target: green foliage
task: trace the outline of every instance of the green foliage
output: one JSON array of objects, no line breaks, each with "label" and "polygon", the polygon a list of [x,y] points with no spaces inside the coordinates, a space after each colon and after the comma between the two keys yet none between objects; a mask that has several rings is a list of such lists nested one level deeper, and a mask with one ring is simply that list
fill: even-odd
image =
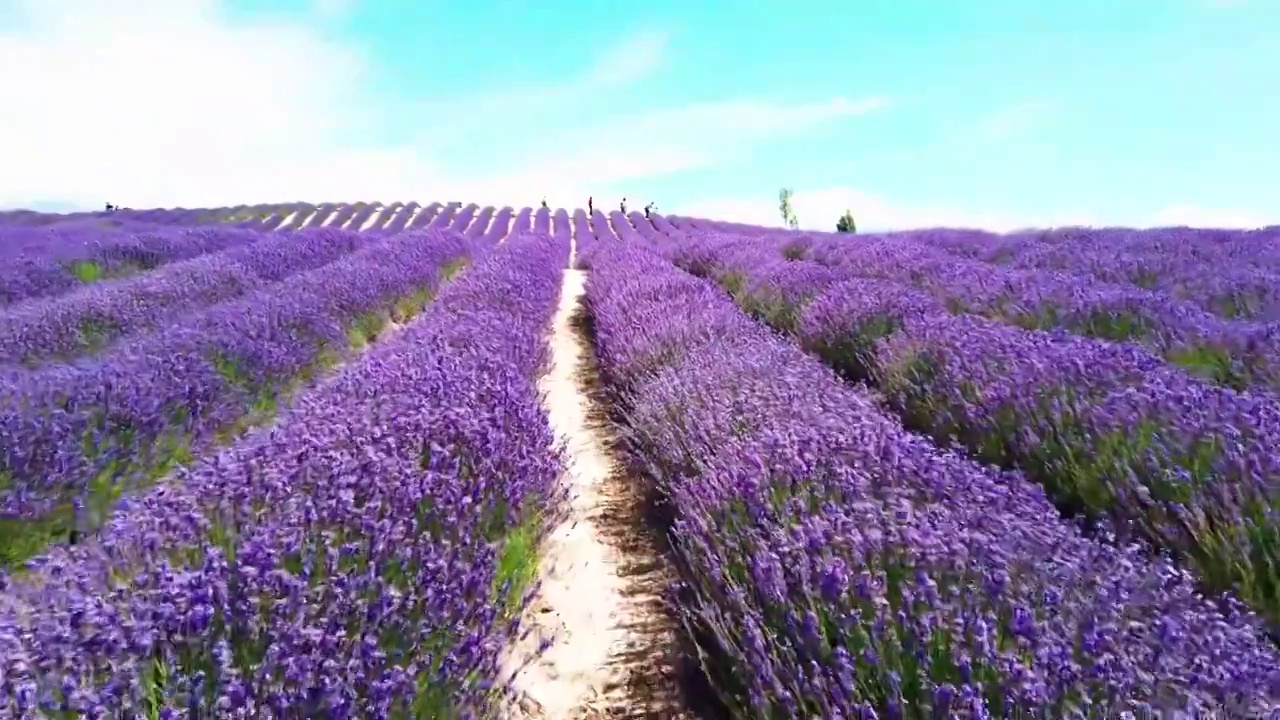
[{"label": "green foliage", "polygon": [[846,212],[839,219],[836,226],[837,232],[844,233],[857,233],[855,220],[850,210],[846,209]]},{"label": "green foliage", "polygon": [[70,265],[70,270],[81,283],[90,283],[104,279],[106,275],[106,271],[98,262],[88,260],[73,261]]},{"label": "green foliage", "polygon": [[798,229],[798,220],[792,207],[791,200],[794,194],[792,189],[786,188],[779,189],[779,207],[783,220],[790,229]]}]

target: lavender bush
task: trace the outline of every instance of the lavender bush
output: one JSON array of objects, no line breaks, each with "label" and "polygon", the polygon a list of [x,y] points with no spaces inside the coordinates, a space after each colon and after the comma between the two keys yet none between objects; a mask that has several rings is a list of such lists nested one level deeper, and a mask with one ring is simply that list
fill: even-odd
[{"label": "lavender bush", "polygon": [[478,206],[472,203],[461,209],[452,219],[451,224],[447,227],[452,231],[465,234],[468,227],[472,225],[478,209]]},{"label": "lavender bush", "polygon": [[609,218],[604,212],[599,209],[595,209],[590,216],[590,225],[592,233],[596,240],[602,242],[617,242],[619,238],[611,226]]},{"label": "lavender bush", "polygon": [[460,208],[458,203],[449,203],[443,206],[427,226],[428,229],[444,229],[451,228],[454,218],[459,213]]},{"label": "lavender bush", "polygon": [[[432,203],[425,208],[408,222],[406,229],[410,230],[431,228],[437,217],[441,214],[443,207],[438,203]],[[448,224],[446,220],[440,227]]]},{"label": "lavender bush", "polygon": [[375,213],[381,209],[379,205],[371,203],[367,203],[356,211],[351,217],[346,229],[352,232],[359,232],[363,230],[365,226]]},{"label": "lavender bush", "polygon": [[479,211],[474,220],[463,232],[469,237],[478,238],[486,235],[495,212],[493,207],[486,206]]},{"label": "lavender bush", "polygon": [[1166,562],[1084,537],[1059,516],[1039,487],[1015,473],[995,472],[941,451],[880,413],[874,401],[843,383],[819,362],[741,314],[727,297],[641,248],[597,247],[587,290],[604,376],[629,427],[631,459],[648,466],[673,509],[672,543],[686,593],[680,614],[706,654],[711,671],[734,717],[963,717],[1157,717],[1179,712],[1257,717],[1280,710],[1280,660],[1247,614],[1232,606],[1225,612],[1196,593],[1191,580]]},{"label": "lavender bush", "polygon": [[595,236],[590,226],[586,211],[577,208],[572,215],[572,232],[577,252],[577,264],[580,269],[588,267],[582,264],[585,257],[589,256],[591,250],[596,244]]},{"label": "lavender bush", "polygon": [[296,276],[235,302],[218,305],[124,345],[89,364],[8,373],[0,394],[0,560],[9,565],[42,548],[49,540],[65,537],[80,523],[94,525],[124,490],[160,475],[205,449],[273,415],[280,400],[300,384],[381,332],[389,321],[406,321],[429,303],[441,280],[456,272],[472,253],[470,241],[454,234],[408,233],[376,243],[326,267]]},{"label": "lavender bush", "polygon": [[134,334],[176,317],[260,289],[291,275],[321,267],[357,249],[361,243],[358,235],[334,230],[314,230],[265,240],[165,266],[135,278],[114,282],[96,283],[58,297],[21,304],[0,313],[0,363],[35,363],[48,358],[67,358],[101,349],[118,338]]},{"label": "lavender bush", "polygon": [[[1280,392],[1280,322],[1228,319],[1210,313],[1194,303],[1177,299],[1169,292],[1108,283],[1089,275],[1076,275],[1061,271],[1014,269],[956,257],[920,243],[915,237],[892,237],[870,243],[852,243],[822,240],[808,250],[817,261],[863,276],[897,280],[917,285],[945,301],[952,310],[976,313],[1029,328],[1050,330],[1065,329],[1082,335],[1116,341],[1132,341],[1146,345],[1177,366],[1236,390],[1251,388]],[[1221,278],[1226,271],[1203,264],[1200,272]]]},{"label": "lavender bush", "polygon": [[518,631],[515,621],[537,567],[533,552],[545,516],[555,512],[560,462],[535,384],[547,361],[545,329],[556,306],[568,247],[546,237],[513,241],[442,291],[432,311],[340,374],[333,382],[306,394],[276,428],[254,434],[119,510],[96,543],[51,552],[25,578],[11,579],[0,598],[0,709],[12,716],[326,718],[491,718],[502,679],[497,676],[499,653]]},{"label": "lavender bush", "polygon": [[[637,211],[632,211],[626,216],[632,229],[644,240],[652,240],[657,233],[650,219],[646,218],[643,214]],[[624,227],[623,231],[627,236],[631,236],[631,232]],[[622,237],[623,240],[628,240],[628,237]]]},{"label": "lavender bush", "polygon": [[[510,233],[513,237],[531,232],[533,228],[532,221],[533,212],[531,208],[522,208],[516,216],[510,229]],[[550,232],[548,227],[544,232]]]},{"label": "lavender bush", "polygon": [[1061,271],[1110,283],[1153,290],[1193,302],[1225,318],[1247,318],[1276,321],[1279,293],[1276,273],[1280,271],[1280,227],[1250,231],[1174,228],[1139,230],[1124,228],[1066,228],[999,235],[977,231],[939,229],[894,234],[873,239],[906,240],[941,250],[948,256],[974,259],[1017,268]]},{"label": "lavender bush", "polygon": [[358,230],[358,228],[347,228],[348,224],[359,210],[354,204],[346,204],[336,211],[331,222],[327,226],[334,229],[345,229]]},{"label": "lavender bush", "polygon": [[847,378],[876,385],[907,424],[945,444],[958,443],[980,460],[1018,468],[1043,484],[1065,513],[1110,519],[1123,537],[1148,541],[1161,550],[1175,553],[1213,593],[1233,592],[1266,618],[1274,634],[1280,631],[1280,513],[1276,512],[1280,459],[1280,406],[1270,397],[1240,394],[1195,380],[1134,345],[1109,343],[1062,333],[1035,332],[969,315],[950,316],[953,304],[919,288],[887,280],[857,279],[852,270],[801,261],[769,259],[777,244],[724,241],[708,236],[681,254],[681,264],[703,272],[717,272],[744,308],[776,328],[792,334]]},{"label": "lavender bush", "polygon": [[[547,220],[545,222],[538,220],[549,228],[546,232],[569,247],[572,237],[571,223],[568,213],[563,209],[557,209],[554,214],[546,213]],[[542,218],[544,214],[543,210],[539,209],[537,218]]]},{"label": "lavender bush", "polygon": [[485,243],[491,245],[496,245],[508,236],[512,218],[514,212],[512,208],[508,207],[502,207],[493,217],[492,222],[488,224],[481,237]]},{"label": "lavender bush", "polygon": [[86,283],[152,269],[164,264],[196,257],[257,241],[267,236],[249,231],[229,229],[127,229],[115,230],[93,223],[74,223],[65,227],[44,229],[0,230],[0,305],[7,305],[34,298],[55,296],[69,291]]},{"label": "lavender bush", "polygon": [[418,210],[419,206],[416,202],[412,202],[405,205],[401,205],[394,213],[384,217],[385,222],[377,230],[378,233],[384,235],[392,235],[403,231],[415,212]]},{"label": "lavender bush", "polygon": [[408,224],[404,225],[404,229],[428,229],[443,208],[438,202],[431,202],[431,204],[422,209],[422,212],[407,220]]}]

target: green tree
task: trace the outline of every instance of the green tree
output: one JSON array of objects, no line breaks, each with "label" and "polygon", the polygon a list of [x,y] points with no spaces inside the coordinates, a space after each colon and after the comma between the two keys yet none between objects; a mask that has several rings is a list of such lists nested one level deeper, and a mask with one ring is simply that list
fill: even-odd
[{"label": "green tree", "polygon": [[837,232],[846,233],[857,233],[855,220],[850,210],[846,209],[846,212],[839,219],[836,226]]},{"label": "green tree", "polygon": [[793,190],[786,188],[779,189],[779,207],[782,218],[788,227],[792,229],[798,229],[798,221],[792,207],[792,202]]}]

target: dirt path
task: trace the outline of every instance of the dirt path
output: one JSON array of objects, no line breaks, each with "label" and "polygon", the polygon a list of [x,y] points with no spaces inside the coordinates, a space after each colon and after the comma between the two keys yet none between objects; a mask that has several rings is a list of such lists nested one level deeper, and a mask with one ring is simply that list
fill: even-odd
[{"label": "dirt path", "polygon": [[[523,619],[528,635],[510,652],[505,675],[513,674],[514,701],[505,708],[504,717],[514,720],[563,720],[597,718],[694,718],[682,710],[675,653],[675,627],[667,613],[662,592],[671,585],[655,543],[644,527],[644,501],[638,485],[619,468],[599,396],[594,354],[583,320],[584,271],[570,269],[565,272],[562,296],[552,327],[552,368],[540,382],[551,424],[565,447],[568,467],[563,480],[571,496],[564,519],[549,534],[541,550],[540,590]],[[544,642],[550,646],[539,658],[520,667]]]}]

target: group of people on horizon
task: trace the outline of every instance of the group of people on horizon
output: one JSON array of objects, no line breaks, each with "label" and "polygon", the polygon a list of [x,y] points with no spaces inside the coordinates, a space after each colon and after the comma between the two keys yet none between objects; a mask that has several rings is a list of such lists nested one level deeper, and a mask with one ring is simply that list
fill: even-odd
[{"label": "group of people on horizon", "polygon": [[[644,212],[646,219],[651,218],[651,213],[657,209],[656,203],[652,201],[644,207]],[[621,201],[619,207],[621,212],[625,215],[627,211],[627,200],[624,196]],[[594,196],[588,198],[588,214],[594,213]],[[542,208],[548,208],[545,197],[542,202]]]}]

